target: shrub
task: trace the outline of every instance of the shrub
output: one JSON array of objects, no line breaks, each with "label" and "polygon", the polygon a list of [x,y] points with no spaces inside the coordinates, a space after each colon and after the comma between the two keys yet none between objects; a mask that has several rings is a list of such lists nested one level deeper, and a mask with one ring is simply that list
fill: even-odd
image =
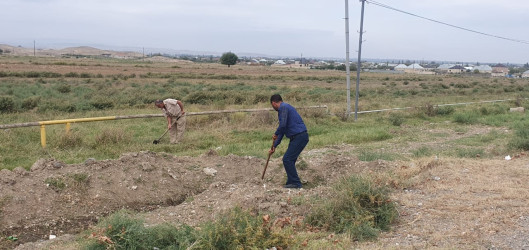
[{"label": "shrub", "polygon": [[127,135],[123,130],[124,129],[104,129],[101,134],[97,135],[95,140],[97,145],[117,144],[119,143],[128,142],[130,138]]},{"label": "shrub", "polygon": [[79,73],[75,72],[71,72],[67,73],[63,76],[73,78],[77,78],[79,77]]},{"label": "shrub", "polygon": [[520,125],[515,128],[514,137],[510,140],[509,145],[511,147],[516,149],[525,150],[529,150],[529,124],[523,124],[521,125]]},{"label": "shrub", "polygon": [[12,97],[6,96],[2,97],[0,97],[0,113],[9,113],[14,111],[15,109],[15,104]]},{"label": "shrub", "polygon": [[467,112],[463,113],[456,113],[453,118],[455,122],[463,124],[472,124],[477,123],[478,119],[478,115],[474,112]]},{"label": "shrub", "polygon": [[455,110],[456,109],[452,106],[438,106],[436,111],[437,115],[447,115],[452,114]]},{"label": "shrub", "polygon": [[111,101],[107,100],[105,100],[99,99],[101,100],[96,100],[91,102],[91,105],[95,108],[101,110],[109,109],[113,107],[114,107],[114,105]]},{"label": "shrub", "polygon": [[163,224],[147,228],[143,225],[143,220],[136,218],[128,211],[122,210],[114,214],[100,222],[91,234],[90,240],[84,249],[188,249],[196,239],[195,233],[194,229],[186,225],[178,227],[168,224]]},{"label": "shrub", "polygon": [[277,228],[277,225],[272,225],[271,221],[263,218],[267,217],[256,216],[244,211],[240,208],[234,208],[220,215],[216,221],[206,223],[202,228],[200,233],[201,237],[200,241],[195,245],[197,249],[267,249],[274,247],[285,249],[292,243],[291,232],[288,227],[284,228]]},{"label": "shrub", "polygon": [[388,198],[388,192],[385,188],[377,187],[369,180],[361,177],[353,176],[344,179],[334,186],[329,198],[324,202],[317,205],[305,219],[308,224],[338,233],[346,233],[354,240],[364,240],[376,238],[379,232],[382,230],[386,231],[390,229],[390,224],[397,218],[398,214],[395,204]]},{"label": "shrub", "polygon": [[27,98],[22,101],[21,108],[25,110],[30,110],[38,106],[38,104],[40,100],[40,96],[32,96]]},{"label": "shrub", "polygon": [[65,93],[69,93],[71,92],[71,88],[70,85],[66,84],[61,84],[57,87],[57,91],[59,91],[59,92],[64,94]]},{"label": "shrub", "polygon": [[66,133],[59,137],[58,147],[62,149],[67,149],[79,146],[81,146],[83,141],[82,138],[82,137],[79,133],[70,131],[69,133]]},{"label": "shrub", "polygon": [[421,107],[422,112],[428,116],[432,117],[437,115],[437,110],[435,106],[431,104],[428,103]]},{"label": "shrub", "polygon": [[496,115],[503,114],[507,112],[507,108],[501,105],[495,104],[493,106],[487,107],[484,106],[479,109],[480,113],[483,115]]},{"label": "shrub", "polygon": [[388,119],[390,119],[389,120],[393,126],[399,126],[403,123],[405,119],[402,116],[402,115],[394,113],[391,113]]}]

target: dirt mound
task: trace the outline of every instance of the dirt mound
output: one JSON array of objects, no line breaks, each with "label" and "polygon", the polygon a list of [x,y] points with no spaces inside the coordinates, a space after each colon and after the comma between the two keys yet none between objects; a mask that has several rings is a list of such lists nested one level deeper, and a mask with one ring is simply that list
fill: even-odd
[{"label": "dirt mound", "polygon": [[[341,178],[353,174],[374,174],[381,177],[380,182],[398,178],[405,183],[382,183],[395,188],[392,196],[399,208],[400,218],[392,231],[381,235],[378,242],[357,243],[359,248],[430,247],[453,248],[508,248],[519,249],[528,247],[529,219],[529,185],[523,178],[529,174],[529,167],[526,156],[515,157],[512,161],[492,160],[428,159],[412,162],[360,161],[351,153],[355,148],[347,144],[304,152],[298,166],[301,178],[305,182],[303,190],[282,189],[285,177],[280,158],[271,159],[264,181],[260,178],[266,159],[231,155],[219,157],[214,150],[199,157],[176,157],[169,154],[146,152],[124,154],[119,159],[97,161],[89,158],[85,163],[69,165],[52,159],[42,159],[36,162],[28,172],[20,168],[0,171],[0,231],[3,236],[18,236],[19,249],[41,249],[60,242],[75,240],[67,234],[76,233],[95,223],[103,216],[123,208],[143,212],[146,224],[154,225],[164,222],[193,225],[215,218],[223,210],[238,206],[263,213],[274,214],[293,222],[302,220],[311,208],[309,200],[315,196],[326,198],[333,183]],[[15,243],[1,239],[0,248],[14,248]],[[48,238],[50,234],[57,235],[59,241],[37,242]]]},{"label": "dirt mound", "polygon": [[[18,167],[13,171],[3,170],[0,174],[0,233],[5,236],[16,235],[21,243],[47,239],[50,234],[59,235],[76,233],[95,223],[103,216],[123,208],[138,211],[154,211],[146,214],[147,222],[153,224],[170,220],[174,223],[185,223],[193,225],[212,218],[220,211],[238,205],[263,211],[287,215],[293,214],[286,203],[294,196],[309,192],[310,188],[325,184],[330,177],[350,170],[332,162],[313,162],[311,155],[319,155],[317,151],[307,154],[307,161],[299,167],[299,171],[305,182],[307,188],[297,191],[280,188],[285,181],[284,171],[280,165],[281,159],[272,159],[264,180],[260,178],[265,161],[261,158],[234,156],[236,155],[218,156],[216,152],[211,151],[199,157],[177,157],[162,153],[144,152],[123,154],[118,160],[101,160],[87,159],[84,163],[68,165],[53,159],[40,159],[32,166],[30,172]],[[316,168],[331,165],[339,171],[322,171]],[[321,192],[315,189],[310,192]]]},{"label": "dirt mound", "polygon": [[34,164],[29,172],[19,169],[15,171],[5,171],[1,173],[0,199],[2,203],[1,232],[5,235],[18,235],[21,241],[30,241],[41,239],[50,234],[62,232],[74,233],[97,221],[99,217],[123,208],[142,211],[154,209],[163,206],[179,204],[187,197],[201,192],[208,186],[207,182],[208,176],[200,172],[200,167],[185,157],[176,158],[169,155],[159,155],[149,152],[124,154],[117,160],[96,161],[91,158],[82,164],[70,165],[51,159],[47,160],[41,159]]}]

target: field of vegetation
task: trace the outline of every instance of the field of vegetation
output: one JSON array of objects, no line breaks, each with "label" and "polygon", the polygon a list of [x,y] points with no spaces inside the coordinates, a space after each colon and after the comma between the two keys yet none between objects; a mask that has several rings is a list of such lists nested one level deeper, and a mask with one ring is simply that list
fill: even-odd
[{"label": "field of vegetation", "polygon": [[[286,101],[296,106],[328,105],[328,113],[309,113],[307,119],[311,126],[312,147],[343,143],[355,143],[396,138],[387,132],[401,126],[446,120],[453,121],[456,125],[475,124],[516,127],[522,123],[525,117],[507,113],[509,107],[529,106],[525,100],[529,92],[529,81],[521,79],[467,77],[452,75],[434,76],[375,74],[364,73],[361,77],[359,111],[400,107],[417,107],[411,110],[360,116],[357,122],[345,119],[346,104],[345,75],[340,71],[303,70],[292,68],[237,66],[229,68],[219,64],[178,64],[102,59],[8,58],[4,57],[0,61],[3,69],[0,73],[0,112],[2,124],[7,124],[73,118],[160,113],[153,105],[153,100],[171,97],[184,101],[187,112],[247,108],[269,108],[269,95],[280,92]],[[81,162],[89,158],[104,159],[117,157],[120,153],[143,150],[164,151],[181,155],[196,155],[207,149],[222,147],[221,154],[260,155],[269,143],[269,136],[275,125],[274,114],[250,114],[238,113],[227,115],[214,115],[189,118],[186,140],[180,145],[173,147],[148,145],[164,131],[163,119],[150,119],[73,124],[73,133],[66,135],[62,125],[47,126],[48,148],[44,150],[39,146],[39,127],[3,130],[2,135],[0,167],[11,169],[20,166],[29,168],[38,158],[52,156],[70,163]],[[461,106],[435,106],[442,104],[485,101],[486,100],[512,99],[503,103]],[[490,141],[504,136],[492,134]],[[355,93],[353,87],[351,95],[353,106]],[[371,134],[373,138],[354,138],[359,136],[366,137]],[[428,152],[434,154],[451,152]],[[482,156],[491,155],[483,152]]]},{"label": "field of vegetation", "polygon": [[[269,97],[278,92],[285,101],[297,107],[327,105],[327,110],[300,110],[309,130],[310,142],[306,150],[311,150],[344,144],[354,145],[353,155],[361,161],[409,161],[432,157],[471,159],[493,159],[516,154],[529,149],[529,121],[524,113],[508,112],[511,107],[529,107],[529,79],[486,78],[476,74],[472,76],[361,73],[359,111],[407,107],[411,109],[358,115],[357,121],[346,115],[346,96],[345,75],[343,71],[314,70],[279,67],[235,65],[229,68],[221,64],[202,63],[149,62],[138,60],[13,57],[0,57],[0,124],[24,123],[60,119],[161,113],[153,104],[155,99],[173,98],[182,100],[187,112],[195,112],[234,109],[270,108]],[[271,137],[277,124],[276,112],[261,112],[188,116],[184,141],[177,145],[169,145],[167,137],[158,146],[151,143],[165,131],[166,123],[163,118],[149,118],[72,124],[71,133],[65,133],[64,125],[50,125],[46,127],[48,144],[46,148],[41,148],[39,127],[16,128],[0,130],[0,169],[30,168],[39,158],[53,158],[69,164],[82,163],[91,157],[97,160],[116,159],[124,153],[146,151],[163,152],[178,156],[198,156],[213,149],[221,156],[234,155],[264,158],[271,143]],[[248,230],[263,230],[243,211],[235,210],[225,216],[229,221],[213,222],[204,227],[210,232],[197,236],[191,228],[152,228],[159,236],[164,234],[182,240],[182,246],[191,247],[193,237],[214,236],[218,238],[199,241],[202,247],[225,249],[236,247],[235,242],[261,248],[275,244],[288,248],[291,239],[285,236],[288,232],[259,231],[260,239],[234,238],[227,242],[215,242],[227,235],[246,238],[245,232],[221,232],[218,224],[245,223]],[[372,239],[377,230],[387,230],[396,217],[391,207],[377,210],[377,229],[367,226],[351,227],[355,222],[339,222],[331,225],[323,223],[331,220],[329,212],[334,209],[343,210],[351,204],[337,204],[338,208],[321,207],[306,220],[312,225],[356,236],[355,240]],[[126,213],[121,212],[101,223],[101,228],[108,227],[108,223],[128,223],[137,233],[150,234]],[[339,190],[348,190],[342,186],[362,184],[362,189],[370,185],[361,180],[354,179],[344,182]],[[140,243],[126,242],[116,247],[124,249]],[[281,157],[287,146],[281,146],[273,157]],[[93,244],[90,249],[104,249],[103,245]],[[440,104],[467,103],[476,104],[446,106]],[[478,103],[492,100],[509,100],[500,102]],[[353,86],[351,95],[353,105],[355,93]],[[341,197],[358,195],[346,193]],[[386,197],[385,189],[379,193]],[[378,197],[375,193],[366,197]]]}]

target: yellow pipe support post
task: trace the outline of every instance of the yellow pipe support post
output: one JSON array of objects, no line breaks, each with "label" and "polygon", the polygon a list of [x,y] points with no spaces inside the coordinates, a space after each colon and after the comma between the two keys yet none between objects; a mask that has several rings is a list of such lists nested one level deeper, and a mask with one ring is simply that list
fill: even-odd
[{"label": "yellow pipe support post", "polygon": [[45,148],[46,146],[46,136],[45,125],[41,125],[40,128],[41,126],[40,130],[41,134],[41,144],[42,148]]},{"label": "yellow pipe support post", "polygon": [[43,121],[37,122],[40,124],[41,128],[41,142],[42,148],[46,148],[46,136],[45,125],[66,124],[66,133],[69,133],[71,125],[71,123],[80,122],[105,121],[103,120],[115,120],[117,116],[108,116],[106,117],[85,118],[71,119],[59,120]]}]

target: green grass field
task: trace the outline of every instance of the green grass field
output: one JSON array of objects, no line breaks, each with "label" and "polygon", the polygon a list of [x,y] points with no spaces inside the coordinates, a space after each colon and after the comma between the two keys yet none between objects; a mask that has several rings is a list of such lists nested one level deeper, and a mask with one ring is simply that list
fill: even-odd
[{"label": "green grass field", "polygon": [[[358,152],[359,157],[366,160],[381,159],[390,160],[441,154],[467,158],[475,153],[485,157],[515,148],[524,148],[519,136],[511,141],[506,139],[504,134],[486,135],[486,140],[474,139],[470,146],[467,139],[450,142],[457,148],[466,148],[458,153],[425,147],[414,148],[404,154],[372,150],[381,145],[412,144],[416,141],[417,133],[425,128],[424,124],[435,123],[450,134],[474,126],[508,127],[514,129],[523,129],[524,115],[507,113],[509,107],[529,106],[525,100],[529,89],[529,80],[457,76],[453,75],[437,76],[393,75],[366,73],[362,75],[359,110],[401,107],[417,107],[410,110],[360,115],[358,121],[345,120],[346,98],[343,72],[283,68],[236,66],[228,69],[215,64],[196,64],[177,66],[170,63],[149,63],[138,61],[107,59],[83,59],[79,62],[73,59],[19,58],[0,57],[8,67],[0,72],[0,117],[3,124],[8,124],[61,119],[159,113],[152,103],[157,99],[172,97],[184,101],[187,112],[247,108],[269,108],[269,95],[280,93],[286,101],[298,107],[314,105],[328,105],[327,112],[303,111],[311,137],[309,149],[344,143],[354,144],[366,148]],[[19,166],[29,168],[37,159],[52,157],[67,163],[80,163],[88,158],[105,159],[117,158],[121,153],[146,150],[167,152],[179,155],[198,155],[215,148],[221,155],[234,154],[264,157],[277,122],[276,112],[207,115],[189,117],[185,139],[180,145],[170,146],[166,142],[156,146],[151,143],[163,133],[165,127],[163,118],[105,121],[73,124],[71,133],[66,134],[64,125],[46,125],[47,149],[40,147],[40,127],[14,128],[0,131],[1,168],[12,169]],[[436,104],[486,101],[485,100],[510,99],[514,101],[492,104],[479,104],[460,106],[437,107]],[[482,147],[496,142],[499,149],[492,152]],[[436,136],[420,135],[422,140],[436,141]]]}]

